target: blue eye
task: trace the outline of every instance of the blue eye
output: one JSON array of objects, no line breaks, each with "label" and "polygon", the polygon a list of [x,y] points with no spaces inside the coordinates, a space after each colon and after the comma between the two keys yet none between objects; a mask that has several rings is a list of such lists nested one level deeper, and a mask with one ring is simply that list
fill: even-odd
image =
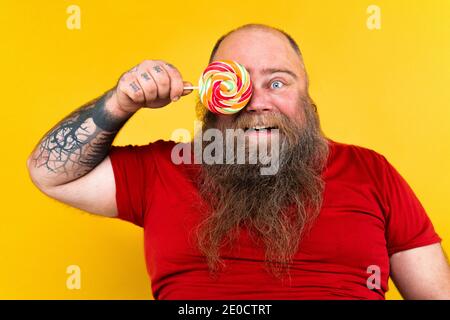
[{"label": "blue eye", "polygon": [[281,81],[277,80],[273,81],[270,85],[271,89],[276,89],[280,88],[284,85]]}]

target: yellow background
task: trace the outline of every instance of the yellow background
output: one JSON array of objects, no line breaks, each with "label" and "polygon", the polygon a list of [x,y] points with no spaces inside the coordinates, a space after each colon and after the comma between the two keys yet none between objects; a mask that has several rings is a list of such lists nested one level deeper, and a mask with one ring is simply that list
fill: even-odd
[{"label": "yellow background", "polygon": [[[450,21],[450,0],[351,0],[331,1],[305,0],[283,1],[136,1],[21,1],[3,0],[0,7],[1,71],[1,145],[0,298],[49,299],[147,299],[152,297],[143,257],[142,230],[126,222],[89,215],[45,197],[30,182],[26,168],[26,158],[42,135],[68,113],[113,86],[122,73],[145,59],[164,59],[176,65],[187,80],[195,82],[205,66],[215,40],[230,29],[249,22],[265,23],[282,28],[298,40],[304,55],[311,82],[311,95],[318,105],[324,130],[330,138],[371,148],[385,155],[407,180],[422,202],[449,252],[450,222],[449,214],[450,166]],[[161,110],[142,110],[128,122],[114,144],[145,144],[160,138],[169,138],[174,129],[193,128],[195,96],[191,95]],[[67,290],[66,285],[66,267],[73,264],[81,266],[81,290]],[[370,30],[366,27],[367,7],[372,4],[379,5],[382,16],[382,30]],[[66,7],[76,3],[81,9],[81,30],[68,30]],[[402,298],[391,284],[387,299]]]}]

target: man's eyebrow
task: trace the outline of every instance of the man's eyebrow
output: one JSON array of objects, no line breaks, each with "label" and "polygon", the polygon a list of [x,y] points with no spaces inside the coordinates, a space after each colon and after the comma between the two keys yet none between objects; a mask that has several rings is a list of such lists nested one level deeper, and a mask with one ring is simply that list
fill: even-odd
[{"label": "man's eyebrow", "polygon": [[292,71],[287,69],[277,68],[265,68],[261,70],[262,75],[263,74],[281,73],[286,73],[290,75],[295,79],[298,79],[298,76]]}]

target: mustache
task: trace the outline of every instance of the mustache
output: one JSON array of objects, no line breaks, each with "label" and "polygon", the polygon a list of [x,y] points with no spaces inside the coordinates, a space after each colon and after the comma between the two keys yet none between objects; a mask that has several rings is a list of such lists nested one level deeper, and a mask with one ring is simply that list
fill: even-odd
[{"label": "mustache", "polygon": [[297,143],[297,139],[296,139],[303,130],[304,129],[300,122],[295,118],[291,118],[279,112],[267,112],[254,115],[256,114],[246,113],[242,113],[238,115],[232,120],[231,124],[226,127],[219,128],[223,130],[226,129],[239,129],[246,130],[253,127],[258,127],[258,126],[271,128],[272,129],[278,129],[280,134],[281,134],[288,139],[290,143]]},{"label": "mustache", "polygon": [[233,120],[232,125],[233,129],[246,129],[257,126],[263,126],[277,128],[277,129],[283,126],[283,123],[287,121],[282,114],[273,112],[261,114],[255,115],[248,113],[244,113],[240,114]]},{"label": "mustache", "polygon": [[233,123],[236,129],[245,129],[257,126],[263,126],[275,128],[279,128],[283,126],[284,119],[282,119],[283,115],[274,113],[266,114],[252,115],[248,113],[244,113],[237,117]]}]

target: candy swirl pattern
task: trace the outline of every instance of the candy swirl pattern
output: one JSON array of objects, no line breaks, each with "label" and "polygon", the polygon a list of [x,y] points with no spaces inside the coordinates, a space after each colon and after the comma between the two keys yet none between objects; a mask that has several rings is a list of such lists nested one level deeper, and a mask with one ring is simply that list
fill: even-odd
[{"label": "candy swirl pattern", "polygon": [[228,115],[238,112],[246,106],[252,95],[252,83],[248,72],[243,65],[231,60],[224,60],[222,61],[215,61],[208,65],[199,80],[199,92],[201,103],[212,112],[218,114],[224,114]]}]

